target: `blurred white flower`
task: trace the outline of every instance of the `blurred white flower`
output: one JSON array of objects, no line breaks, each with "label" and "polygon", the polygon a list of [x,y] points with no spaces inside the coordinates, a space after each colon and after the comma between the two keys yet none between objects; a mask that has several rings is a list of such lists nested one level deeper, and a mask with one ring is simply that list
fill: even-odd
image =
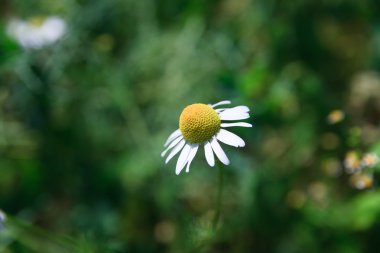
[{"label": "blurred white flower", "polygon": [[377,154],[372,153],[368,153],[363,156],[362,161],[363,166],[366,166],[371,168],[372,167],[376,166],[379,162],[380,159],[379,158],[377,155]]},{"label": "blurred white flower", "polygon": [[352,186],[353,187],[359,190],[367,189],[372,187],[373,185],[374,180],[372,175],[367,174],[363,173],[357,173],[350,176],[350,182]]},{"label": "blurred white flower", "polygon": [[215,164],[214,153],[223,164],[228,165],[229,160],[218,141],[222,142],[228,145],[236,147],[244,147],[245,143],[243,139],[231,132],[222,128],[225,128],[238,126],[243,127],[252,127],[252,125],[244,122],[225,123],[221,121],[230,121],[241,120],[249,118],[249,108],[246,106],[238,106],[231,108],[225,108],[213,109],[218,106],[232,103],[229,101],[223,101],[212,105],[200,104],[200,103],[187,106],[181,113],[179,121],[179,128],[170,135],[164,146],[168,146],[161,156],[165,156],[168,151],[172,150],[166,160],[166,163],[180,151],[182,151],[177,161],[176,170],[177,176],[187,164],[186,172],[189,172],[189,167],[197,152],[199,146],[203,146],[207,162],[212,168]]},{"label": "blurred white flower", "polygon": [[4,228],[4,223],[6,218],[5,214],[1,209],[0,212],[0,230]]},{"label": "blurred white flower", "polygon": [[16,40],[22,47],[27,48],[38,49],[44,46],[52,44],[62,37],[64,35],[66,28],[66,24],[64,20],[56,16],[45,17],[35,17],[27,21],[16,19],[11,20],[8,24],[7,29],[8,34]]},{"label": "blurred white flower", "polygon": [[357,172],[361,170],[361,166],[360,161],[358,154],[354,151],[351,151],[347,153],[344,160],[344,165],[347,173],[351,174]]}]

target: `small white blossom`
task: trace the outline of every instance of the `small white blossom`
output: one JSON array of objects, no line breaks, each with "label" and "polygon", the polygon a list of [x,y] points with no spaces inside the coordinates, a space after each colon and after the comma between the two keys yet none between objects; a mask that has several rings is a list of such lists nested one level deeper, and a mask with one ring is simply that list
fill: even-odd
[{"label": "small white blossom", "polygon": [[45,17],[47,18],[37,17],[33,18],[29,21],[27,21],[16,19],[11,20],[8,25],[7,30],[8,34],[16,40],[21,46],[25,48],[38,49],[48,45],[52,44],[61,38],[64,34],[66,30],[66,24],[64,20],[56,16]]},{"label": "small white blossom", "polygon": [[174,156],[180,152],[175,171],[177,175],[186,167],[186,172],[189,172],[190,165],[196,154],[200,146],[204,146],[204,151],[207,163],[212,167],[215,165],[214,153],[223,164],[228,165],[230,162],[228,158],[219,143],[219,142],[236,147],[244,147],[245,143],[242,138],[223,128],[236,127],[252,127],[251,124],[244,122],[230,122],[233,121],[247,119],[249,118],[249,108],[246,106],[238,106],[231,108],[214,108],[222,105],[230,104],[230,101],[223,101],[212,105],[200,104],[200,103],[187,106],[182,112],[179,121],[179,128],[171,134],[164,145],[166,149],[160,156],[165,156],[167,152],[171,150],[165,162],[168,163]]},{"label": "small white blossom", "polygon": [[5,213],[1,210],[0,211],[0,230],[4,228],[5,227],[4,222],[5,224],[6,217]]},{"label": "small white blossom", "polygon": [[372,153],[368,153],[363,156],[362,161],[363,166],[366,166],[371,168],[372,167],[376,166],[379,162],[379,156],[378,158],[377,154]]}]

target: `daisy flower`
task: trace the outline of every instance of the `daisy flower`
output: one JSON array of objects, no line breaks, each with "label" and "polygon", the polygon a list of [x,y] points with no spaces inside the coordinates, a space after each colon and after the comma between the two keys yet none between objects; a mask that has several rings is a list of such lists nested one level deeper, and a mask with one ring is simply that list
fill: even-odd
[{"label": "daisy flower", "polygon": [[223,164],[228,165],[230,161],[221,147],[219,141],[228,145],[236,147],[244,147],[245,143],[242,138],[223,128],[236,127],[252,127],[251,124],[243,122],[229,122],[231,121],[249,119],[249,108],[246,106],[238,106],[231,108],[215,108],[219,106],[230,104],[230,101],[222,101],[212,105],[198,103],[187,106],[182,112],[179,119],[179,128],[170,135],[164,145],[166,148],[161,155],[163,157],[170,151],[171,151],[167,157],[165,163],[167,163],[177,154],[181,151],[176,166],[176,171],[177,176],[186,166],[186,172],[189,172],[190,165],[196,154],[200,146],[204,146],[204,151],[207,163],[212,167],[215,165],[214,153]]},{"label": "daisy flower", "polygon": [[34,17],[27,21],[16,19],[10,21],[8,25],[7,30],[8,34],[16,40],[23,48],[27,48],[38,49],[44,46],[52,44],[58,40],[64,35],[66,28],[66,24],[64,20],[58,17],[54,16],[48,17]]}]

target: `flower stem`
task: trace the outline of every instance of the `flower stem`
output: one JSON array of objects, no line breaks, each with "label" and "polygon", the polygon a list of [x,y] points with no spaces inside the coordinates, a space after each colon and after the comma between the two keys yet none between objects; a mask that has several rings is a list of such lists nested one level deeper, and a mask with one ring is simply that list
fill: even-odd
[{"label": "flower stem", "polygon": [[217,162],[218,172],[218,186],[216,203],[215,214],[212,225],[214,231],[216,231],[220,217],[222,203],[222,196],[224,184],[224,170],[223,165],[219,162]]}]

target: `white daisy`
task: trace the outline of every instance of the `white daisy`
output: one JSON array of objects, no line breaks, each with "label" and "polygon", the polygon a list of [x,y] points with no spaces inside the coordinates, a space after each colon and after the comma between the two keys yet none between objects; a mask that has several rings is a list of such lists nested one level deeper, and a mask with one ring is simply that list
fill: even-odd
[{"label": "white daisy", "polygon": [[171,134],[164,145],[167,148],[162,152],[161,157],[165,156],[170,151],[171,151],[166,159],[165,163],[167,163],[177,154],[181,151],[176,166],[176,172],[177,176],[186,166],[186,172],[189,172],[190,165],[196,154],[200,146],[204,146],[204,151],[207,162],[212,168],[215,164],[214,153],[223,164],[228,165],[230,161],[221,147],[219,141],[231,146],[238,147],[245,147],[245,141],[235,134],[223,128],[226,128],[238,126],[243,127],[252,127],[251,124],[244,122],[233,122],[225,123],[222,121],[231,121],[249,119],[249,108],[246,106],[238,106],[231,108],[214,108],[222,105],[230,104],[230,101],[222,101],[213,105],[209,105],[198,103],[187,106],[182,112],[179,119],[179,128]]},{"label": "white daisy", "polygon": [[52,44],[62,37],[64,35],[66,28],[66,24],[64,20],[55,16],[45,17],[34,17],[27,21],[16,19],[10,21],[8,25],[7,30],[8,34],[16,40],[22,47],[27,48],[38,49],[44,46]]}]

